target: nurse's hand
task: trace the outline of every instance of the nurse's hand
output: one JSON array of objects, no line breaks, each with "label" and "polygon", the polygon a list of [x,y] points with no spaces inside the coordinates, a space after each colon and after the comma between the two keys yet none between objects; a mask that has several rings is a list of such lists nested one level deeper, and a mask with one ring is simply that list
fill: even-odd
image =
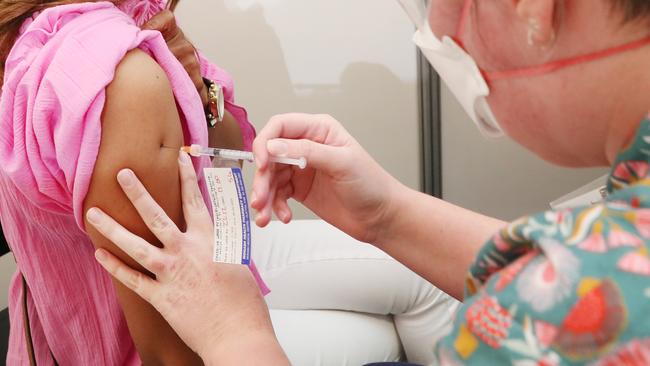
[{"label": "nurse's hand", "polygon": [[[286,200],[293,198],[302,203],[320,217],[359,240],[371,243],[386,229],[391,216],[395,199],[405,190],[404,186],[386,172],[334,118],[326,115],[288,114],[273,117],[256,138],[253,147],[258,167],[254,181],[252,205],[259,213],[255,220],[259,226],[268,225],[272,212],[285,223],[290,221],[292,214]],[[307,167],[304,171],[292,166],[269,163],[269,154],[293,158],[306,157]]]},{"label": "nurse's hand", "polygon": [[[241,364],[287,364],[286,359],[275,337],[266,305],[251,272],[246,266],[212,263],[213,224],[197,184],[195,172],[187,154],[181,153],[179,161],[182,190],[183,211],[187,229],[183,233],[157,204],[138,180],[122,188],[149,228],[164,246],[159,249],[130,232],[97,208],[89,209],[87,219],[101,233],[155,276],[154,278],[132,269],[106,250],[100,249],[96,250],[96,257],[103,267],[117,279],[154,306],[175,330],[187,345],[200,355],[206,363]],[[134,174],[126,169],[118,174]],[[259,350],[251,353],[250,349]]]}]

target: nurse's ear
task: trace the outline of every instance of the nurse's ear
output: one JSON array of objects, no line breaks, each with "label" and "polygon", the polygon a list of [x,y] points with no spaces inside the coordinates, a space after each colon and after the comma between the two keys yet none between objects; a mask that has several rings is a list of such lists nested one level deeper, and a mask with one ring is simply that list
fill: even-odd
[{"label": "nurse's ear", "polygon": [[525,22],[528,26],[528,43],[532,46],[546,47],[551,45],[555,39],[555,17],[558,5],[556,0],[516,0],[516,11],[521,20]]}]

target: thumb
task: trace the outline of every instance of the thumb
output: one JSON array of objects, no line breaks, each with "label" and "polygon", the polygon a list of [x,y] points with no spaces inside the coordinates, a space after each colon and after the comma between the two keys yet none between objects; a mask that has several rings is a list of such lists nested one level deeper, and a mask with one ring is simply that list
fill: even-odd
[{"label": "thumb", "polygon": [[306,139],[292,140],[294,139],[272,139],[267,142],[267,150],[270,155],[278,157],[284,157],[298,159],[302,157],[306,159],[308,168],[311,168],[329,173],[333,173],[344,168],[348,161],[349,147],[327,145],[319,143]]}]

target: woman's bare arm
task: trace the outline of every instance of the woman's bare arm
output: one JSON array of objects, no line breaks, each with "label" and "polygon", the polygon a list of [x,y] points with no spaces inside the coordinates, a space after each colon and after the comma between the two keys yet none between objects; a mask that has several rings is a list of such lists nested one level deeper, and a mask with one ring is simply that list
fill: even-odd
[{"label": "woman's bare arm", "polygon": [[223,122],[220,122],[213,128],[208,129],[209,137],[209,145],[212,147],[240,150],[244,148],[243,136],[238,121],[227,111],[225,111]]},{"label": "woman's bare arm", "polygon": [[[147,228],[118,185],[115,177],[120,169],[129,168],[140,178],[154,198],[179,227],[183,227],[178,168],[178,149],[183,143],[181,123],[167,76],[155,61],[141,51],[130,51],[117,68],[114,80],[107,88],[106,102],[102,118],[102,134],[100,148],[89,191],[84,204],[84,212],[91,207],[97,206],[104,210],[126,227],[154,244],[159,245],[156,239]],[[145,365],[184,365],[201,364],[199,357],[187,347],[155,309],[121,284],[115,282],[116,291],[137,349]],[[109,249],[134,268],[143,269],[88,224],[86,228],[95,246]]]}]

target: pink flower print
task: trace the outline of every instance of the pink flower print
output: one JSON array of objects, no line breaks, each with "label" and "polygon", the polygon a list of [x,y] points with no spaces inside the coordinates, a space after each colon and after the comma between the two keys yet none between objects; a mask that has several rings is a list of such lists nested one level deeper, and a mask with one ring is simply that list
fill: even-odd
[{"label": "pink flower print", "polygon": [[627,182],[631,175],[631,173],[627,166],[625,162],[618,164],[614,170],[612,176],[612,178],[623,181]]},{"label": "pink flower print", "polygon": [[512,263],[499,272],[497,281],[495,285],[495,290],[499,292],[501,291],[512,282],[515,278],[528,263],[539,254],[538,250],[529,252]]},{"label": "pink flower print", "polygon": [[511,248],[511,244],[505,240],[505,239],[501,234],[501,232],[498,233],[493,236],[493,242],[498,250],[502,252],[506,252]]},{"label": "pink flower print", "polygon": [[495,297],[484,295],[469,307],[466,314],[467,324],[470,332],[480,338],[484,343],[493,348],[500,348],[503,340],[507,339],[512,322],[512,315],[504,308],[500,305]]},{"label": "pink flower print", "polygon": [[647,177],[648,175],[649,169],[650,171],[648,162],[644,161],[631,161],[627,163],[628,168],[638,180]]},{"label": "pink flower print", "polygon": [[644,178],[648,175],[649,167],[648,162],[642,161],[625,161],[616,166],[613,172],[612,177],[615,182],[619,187],[623,185],[628,185],[639,180]]},{"label": "pink flower print", "polygon": [[536,311],[542,312],[550,309],[556,304],[572,294],[572,289],[578,277],[580,262],[568,248],[554,241],[539,241],[543,250],[537,258],[529,263],[518,278],[516,288],[520,298],[529,304]]},{"label": "pink flower print", "polygon": [[119,9],[131,17],[135,21],[136,25],[140,27],[155,15],[157,14],[166,8],[167,0],[125,0],[118,5]]},{"label": "pink flower print", "polygon": [[650,209],[641,209],[633,211],[633,215],[634,219],[635,227],[641,236],[645,238],[650,238]]},{"label": "pink flower print", "polygon": [[610,230],[607,241],[609,248],[628,247],[638,247],[643,244],[642,240],[637,236],[623,230],[619,229],[615,230]]},{"label": "pink flower print", "polygon": [[535,333],[539,342],[545,347],[548,348],[553,342],[558,333],[558,327],[552,324],[539,320],[534,322]]},{"label": "pink flower print", "polygon": [[595,232],[590,235],[583,241],[576,246],[581,249],[591,252],[598,253],[603,253],[607,251],[607,247],[603,235],[600,233]]},{"label": "pink flower print", "polygon": [[646,338],[647,339],[635,339],[614,350],[611,354],[594,363],[590,364],[590,366],[643,366],[650,365],[650,339]]},{"label": "pink flower print", "polygon": [[648,258],[646,251],[642,249],[642,251],[631,252],[626,254],[621,258],[619,260],[617,264],[618,268],[626,272],[646,276],[650,276],[650,258]]},{"label": "pink flower print", "polygon": [[579,360],[605,351],[616,342],[627,321],[627,315],[625,305],[619,289],[613,281],[605,279],[598,285],[581,296],[566,316],[553,343],[553,347],[574,360]]}]

